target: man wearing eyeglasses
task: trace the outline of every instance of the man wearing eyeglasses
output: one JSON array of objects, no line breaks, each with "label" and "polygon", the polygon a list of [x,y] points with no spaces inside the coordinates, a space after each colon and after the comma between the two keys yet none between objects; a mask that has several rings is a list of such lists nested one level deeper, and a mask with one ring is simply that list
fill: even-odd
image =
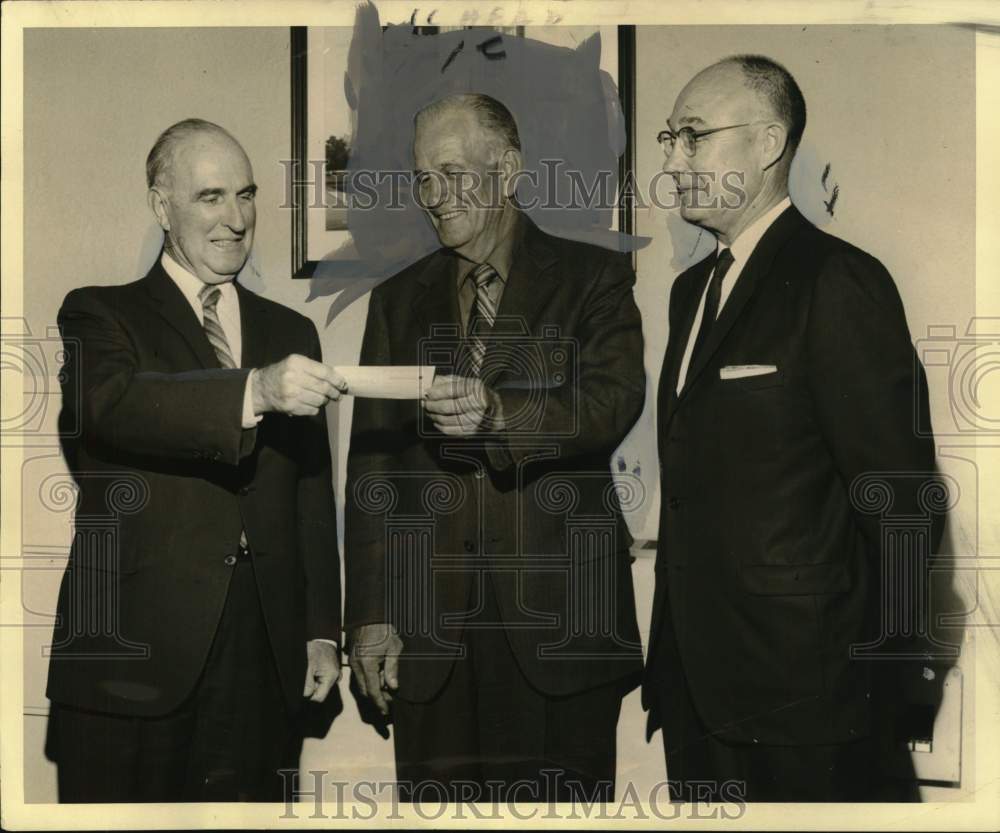
[{"label": "man wearing eyeglasses", "polygon": [[[914,353],[899,295],[889,274],[876,258],[811,226],[790,202],[787,177],[806,122],[806,105],[796,82],[782,66],[762,56],[736,56],[704,69],[683,88],[659,138],[665,153],[664,169],[676,183],[682,218],[716,236],[716,251],[677,277],[670,294],[668,343],[658,392],[658,435],[661,470],[661,512],[654,601],[642,701],[649,711],[648,736],[662,727],[668,777],[682,800],[815,801],[899,800],[886,774],[892,756],[892,704],[882,671],[893,664],[852,657],[852,648],[879,641],[881,546],[880,520],[851,498],[869,476],[891,489],[894,514],[927,517],[920,493],[934,482],[934,441],[915,436],[916,415],[928,419],[927,381]],[[930,546],[940,541],[942,517],[935,515]],[[910,763],[902,751],[892,766]]]}]

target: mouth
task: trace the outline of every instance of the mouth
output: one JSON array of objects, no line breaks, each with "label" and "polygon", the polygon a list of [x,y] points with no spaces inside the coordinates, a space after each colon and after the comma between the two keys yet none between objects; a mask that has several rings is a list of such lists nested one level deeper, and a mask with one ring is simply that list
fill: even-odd
[{"label": "mouth", "polygon": [[466,212],[459,210],[454,210],[446,212],[435,214],[435,216],[439,222],[445,222],[456,218]]},{"label": "mouth", "polygon": [[243,243],[243,238],[236,238],[234,239],[223,239],[211,240],[212,245],[224,251],[232,251],[241,248]]}]

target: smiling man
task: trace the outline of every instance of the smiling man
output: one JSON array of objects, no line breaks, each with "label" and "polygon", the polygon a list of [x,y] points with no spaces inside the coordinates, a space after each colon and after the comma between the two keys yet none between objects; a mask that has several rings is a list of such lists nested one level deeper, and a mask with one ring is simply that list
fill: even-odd
[{"label": "smiling man", "polygon": [[252,248],[256,218],[253,170],[239,142],[216,124],[190,118],[162,132],[147,157],[148,202],[164,233],[164,249],[145,278],[129,284],[76,289],[67,296],[58,317],[68,353],[63,408],[83,425],[82,437],[66,446],[67,459],[80,490],[71,558],[60,590],[47,693],[52,703],[48,751],[58,765],[59,795],[62,802],[281,800],[280,767],[296,767],[300,739],[293,726],[305,697],[322,702],[339,679],[340,580],[329,445],[323,407],[344,389],[343,379],[322,364],[317,330],[309,320],[240,286],[236,279]]},{"label": "smiling man", "polygon": [[637,685],[641,661],[628,550],[631,542],[610,473],[610,457],[642,410],[645,386],[639,313],[632,295],[634,277],[627,256],[546,235],[516,207],[512,186],[522,160],[515,119],[501,102],[483,95],[460,95],[434,102],[416,116],[414,145],[420,200],[443,246],[372,291],[361,355],[362,364],[439,366],[423,402],[359,399],[355,404],[348,472],[345,542],[346,618],[353,673],[361,689],[393,721],[397,779],[406,800],[557,800],[580,794],[609,798],[614,791],[616,729],[622,696]]},{"label": "smiling man", "polygon": [[[901,301],[891,277],[874,257],[812,226],[790,202],[787,177],[807,120],[804,97],[788,71],[764,56],[736,56],[704,69],[683,88],[659,138],[665,154],[664,169],[678,184],[681,217],[715,236],[716,251],[678,276],[669,295],[669,338],[657,395],[661,501],[655,592],[642,700],[649,711],[649,733],[662,726],[668,776],[686,800],[863,801],[903,798],[911,784],[889,778],[910,764],[893,731],[898,708],[887,680],[896,664],[860,650],[880,642],[879,622],[915,613],[910,598],[894,597],[886,607],[880,577],[891,573],[882,559],[903,558],[911,576],[941,537],[942,517],[930,506],[935,476],[934,442],[914,432],[929,417],[926,379],[912,347]],[[879,523],[852,491],[868,481],[891,492],[895,516],[930,520],[932,533],[921,551],[888,552]]]}]

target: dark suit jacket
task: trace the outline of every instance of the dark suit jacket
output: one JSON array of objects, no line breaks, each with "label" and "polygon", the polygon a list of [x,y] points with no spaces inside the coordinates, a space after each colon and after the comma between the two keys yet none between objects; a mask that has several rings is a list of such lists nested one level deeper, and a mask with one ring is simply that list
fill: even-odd
[{"label": "dark suit jacket", "polygon": [[[321,352],[315,326],[299,314],[237,286],[242,321],[242,369],[222,369],[192,308],[158,262],[144,279],[125,285],[81,288],[68,293],[58,318],[68,354],[63,406],[83,422],[82,438],[65,449],[80,490],[71,560],[61,586],[47,692],[51,701],[127,715],[161,715],[178,706],[194,687],[209,650],[223,605],[242,528],[251,547],[263,609],[287,701],[292,709],[302,700],[308,638],[340,639],[340,580],[329,447],[324,413],[312,418],[267,414],[254,430],[241,429],[244,388],[249,369],[277,361],[294,352],[320,360]],[[65,395],[81,390],[79,402]]]},{"label": "dark suit jacket", "polygon": [[[912,347],[900,299],[890,275],[874,257],[813,227],[791,207],[767,230],[748,261],[678,399],[674,392],[682,356],[701,294],[709,277],[711,258],[679,275],[671,291],[669,339],[659,389],[658,433],[662,491],[655,592],[643,702],[652,709],[650,732],[662,721],[667,745],[679,714],[668,704],[686,681],[700,718],[709,729],[731,742],[780,744],[833,743],[863,736],[870,731],[871,662],[849,658],[850,645],[877,639],[882,520],[861,494],[866,474],[887,482],[893,496],[892,516],[931,519],[927,534],[936,547],[943,519],[930,514],[920,491],[934,476],[934,441],[915,435],[917,410],[927,421],[928,401],[925,376]],[[722,366],[776,365],[777,373],[730,380],[719,378]]]},{"label": "dark suit jacket", "polygon": [[[524,235],[515,252],[482,376],[499,391],[509,428],[501,434],[448,439],[424,418],[418,401],[360,399],[355,402],[346,499],[346,629],[373,622],[392,622],[401,632],[405,647],[400,670],[400,695],[417,701],[431,698],[442,687],[458,649],[465,622],[482,601],[481,568],[493,566],[492,580],[508,638],[528,680],[546,694],[569,694],[638,672],[641,664],[629,555],[631,541],[610,472],[609,458],[636,420],[644,402],[641,321],[632,293],[634,275],[626,257],[600,248],[549,236],[525,219]],[[372,291],[361,355],[362,364],[435,365],[440,373],[461,372],[463,345],[459,328],[455,255],[441,249],[409,267]]]}]

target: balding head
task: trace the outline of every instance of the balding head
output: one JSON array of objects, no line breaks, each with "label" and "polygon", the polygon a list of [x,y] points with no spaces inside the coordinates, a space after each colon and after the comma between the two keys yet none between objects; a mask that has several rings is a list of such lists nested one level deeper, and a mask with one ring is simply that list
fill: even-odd
[{"label": "balding head", "polygon": [[147,156],[146,165],[147,187],[152,188],[156,186],[168,187],[178,152],[196,145],[211,142],[224,146],[229,145],[233,146],[246,158],[245,152],[237,140],[226,130],[218,124],[197,118],[188,118],[172,125],[160,134]]}]

